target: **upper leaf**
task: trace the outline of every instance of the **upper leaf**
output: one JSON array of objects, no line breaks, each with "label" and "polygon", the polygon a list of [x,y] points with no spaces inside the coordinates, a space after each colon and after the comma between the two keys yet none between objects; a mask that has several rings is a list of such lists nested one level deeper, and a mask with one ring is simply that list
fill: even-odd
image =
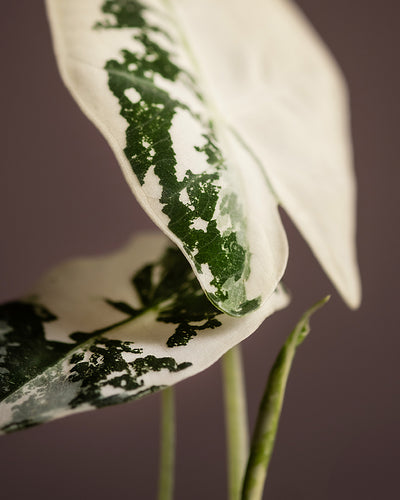
[{"label": "upper leaf", "polygon": [[283,274],[287,259],[287,242],[277,210],[278,200],[290,213],[330,275],[350,303],[354,305],[359,301],[358,277],[354,257],[354,199],[347,133],[347,119],[342,82],[320,42],[289,2],[278,0],[240,2],[236,0],[173,0],[46,0],[57,58],[63,79],[82,109],[102,132],[116,155],[128,182],[139,201],[155,222],[184,252],[207,295],[217,307],[231,315],[241,315],[256,308],[268,299]]},{"label": "upper leaf", "polygon": [[10,302],[0,306],[0,422],[0,432],[9,432],[77,412],[131,400],[178,382],[203,370],[216,361],[229,349],[252,333],[268,315],[287,304],[288,297],[280,286],[266,304],[256,311],[242,318],[233,318],[222,313],[208,301],[185,258],[177,248],[171,246],[163,236],[147,235],[136,239],[119,252],[106,257],[74,260],[60,266],[44,277],[29,298],[19,301]]},{"label": "upper leaf", "polygon": [[355,188],[347,91],[343,76],[329,52],[295,3],[289,0],[249,0],[245,4],[240,0],[177,0],[174,4],[200,67],[221,115],[259,160],[265,174],[280,203],[288,213],[310,246],[326,272],[350,307],[358,307],[361,295],[355,248]]},{"label": "upper leaf", "polygon": [[225,125],[219,123],[201,86],[198,73],[183,40],[176,21],[167,5],[161,1],[84,0],[51,0],[47,2],[59,66],[65,82],[84,111],[102,131],[116,154],[128,182],[142,205],[157,224],[181,249],[189,260],[205,292],[217,307],[232,315],[241,315],[256,308],[270,296],[280,280],[287,262],[287,244],[274,199],[255,160]]}]

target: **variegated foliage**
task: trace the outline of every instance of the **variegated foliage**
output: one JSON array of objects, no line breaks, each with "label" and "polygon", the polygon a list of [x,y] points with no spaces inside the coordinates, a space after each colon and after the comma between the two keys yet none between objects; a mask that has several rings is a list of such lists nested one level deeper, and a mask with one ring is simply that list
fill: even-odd
[{"label": "variegated foliage", "polygon": [[46,0],[57,59],[63,79],[82,109],[102,132],[115,153],[130,186],[147,213],[185,254],[209,299],[221,310],[238,317],[266,303],[282,277],[287,262],[287,242],[277,209],[279,203],[287,210],[333,281],[349,304],[355,307],[359,302],[359,284],[354,247],[354,187],[349,140],[346,91],[340,74],[328,53],[304,18],[289,0],[149,0]]},{"label": "variegated foliage", "polygon": [[53,270],[43,278],[30,296],[21,300],[0,305],[0,432],[9,432],[74,413],[132,400],[178,382],[203,370],[213,363],[229,349],[252,333],[268,315],[287,304],[288,297],[280,286],[264,306],[242,318],[234,318],[222,313],[209,302],[182,253],[161,235],[143,235],[130,242],[125,248],[109,256],[69,261]]}]

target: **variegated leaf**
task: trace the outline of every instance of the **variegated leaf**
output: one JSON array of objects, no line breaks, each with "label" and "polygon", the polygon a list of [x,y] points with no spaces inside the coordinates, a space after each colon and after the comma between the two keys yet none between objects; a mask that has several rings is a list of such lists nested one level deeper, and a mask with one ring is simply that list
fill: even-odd
[{"label": "variegated leaf", "polygon": [[178,382],[203,370],[219,359],[226,351],[252,333],[267,316],[286,305],[289,299],[280,285],[265,305],[242,318],[234,318],[222,313],[212,305],[204,294],[191,268],[180,251],[160,235],[142,235],[117,252],[108,256],[73,260],[58,267],[44,277],[30,296],[21,300],[0,305],[0,432],[10,432],[74,413],[132,400]]},{"label": "variegated leaf", "polygon": [[249,0],[245,4],[240,0],[178,0],[174,3],[179,18],[210,90],[222,116],[258,159],[280,203],[291,217],[349,306],[356,307],[360,304],[360,283],[355,250],[355,185],[352,164],[352,153],[347,91],[343,76],[329,52],[305,17],[291,0]]},{"label": "variegated leaf", "polygon": [[277,210],[278,201],[288,210],[336,285],[351,305],[359,303],[359,285],[354,253],[354,199],[345,97],[342,80],[321,43],[291,3],[285,0],[249,0],[246,4],[235,0],[46,0],[57,58],[63,79],[84,112],[100,129],[114,151],[130,186],[142,205],[157,224],[184,252],[209,298],[217,307],[231,315],[241,315],[256,308],[268,299],[280,280],[287,262],[287,242]]},{"label": "variegated leaf", "polygon": [[65,82],[83,110],[104,134],[116,154],[128,182],[140,202],[152,218],[180,248],[189,260],[205,292],[217,307],[232,315],[240,315],[256,308],[270,296],[282,276],[287,260],[287,242],[278,214],[276,200],[263,179],[263,174],[252,156],[226,127],[220,124],[206,97],[199,80],[197,69],[185,44],[178,23],[168,3],[158,0],[141,2],[128,0],[51,0],[47,3],[59,65]]}]

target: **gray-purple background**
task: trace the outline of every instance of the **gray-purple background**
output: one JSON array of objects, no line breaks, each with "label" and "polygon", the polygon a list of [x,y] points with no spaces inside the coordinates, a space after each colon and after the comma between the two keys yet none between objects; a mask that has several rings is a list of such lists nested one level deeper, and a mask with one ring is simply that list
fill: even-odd
[{"label": "gray-purple background", "polygon": [[[366,500],[399,498],[400,419],[399,370],[398,244],[399,240],[398,194],[400,177],[398,168],[399,146],[399,33],[400,5],[398,0],[298,0],[336,56],[348,79],[351,93],[356,166],[359,188],[358,243],[364,297],[361,309],[351,313],[335,293],[306,246],[286,217],[291,252],[286,281],[294,296],[291,307],[267,320],[261,329],[243,344],[246,363],[250,418],[252,425],[267,374],[282,342],[302,312],[323,295],[333,291],[333,301],[313,319],[311,335],[299,350],[289,384],[265,496],[272,500]],[[121,245],[130,234],[152,226],[133,198],[105,141],[79,110],[61,83],[55,64],[42,0],[2,2],[0,21],[1,126],[0,215],[0,300],[14,298],[28,290],[44,270],[68,257],[105,252]],[[0,497],[5,500],[155,499],[158,453],[159,394],[139,401],[65,419],[0,438]],[[216,366],[178,386],[177,500],[225,499],[225,461],[220,366]]]}]

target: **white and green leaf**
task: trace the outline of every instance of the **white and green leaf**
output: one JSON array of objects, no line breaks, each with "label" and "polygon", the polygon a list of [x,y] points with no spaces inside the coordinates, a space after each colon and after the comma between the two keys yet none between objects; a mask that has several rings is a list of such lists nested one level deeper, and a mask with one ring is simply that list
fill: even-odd
[{"label": "white and green leaf", "polygon": [[355,185],[352,164],[352,152],[347,91],[343,77],[333,58],[305,17],[292,0],[250,0],[244,5],[241,0],[204,0],[197,2],[190,0],[174,1],[191,46],[221,115],[258,159],[267,178],[280,203],[293,220],[329,276],[350,306],[357,307],[360,301],[360,285],[355,252]]},{"label": "white and green leaf", "polygon": [[256,308],[268,299],[280,280],[287,262],[287,242],[277,210],[278,202],[288,211],[348,303],[354,306],[359,302],[359,282],[354,249],[354,185],[351,166],[346,98],[342,78],[321,42],[291,2],[284,0],[250,0],[246,4],[235,0],[46,0],[57,59],[64,81],[84,112],[102,132],[115,153],[130,186],[149,215],[185,254],[210,300],[220,309],[232,315],[241,315]]},{"label": "white and green leaf", "polygon": [[27,298],[0,305],[0,432],[10,432],[74,413],[132,400],[174,384],[205,369],[220,358],[225,352],[251,334],[269,314],[287,305],[288,297],[280,285],[265,305],[242,318],[233,318],[216,309],[206,297],[185,257],[163,235],[141,235],[118,252],[104,257],[72,260],[49,272]]},{"label": "white and green leaf", "polygon": [[141,203],[155,222],[167,233],[186,255],[209,298],[222,310],[232,315],[241,315],[256,308],[271,295],[283,274],[287,258],[286,238],[279,219],[276,201],[264,181],[255,161],[228,129],[219,126],[200,86],[197,71],[184,44],[177,21],[167,4],[162,1],[81,0],[47,2],[60,69],[66,83],[84,111],[102,131],[116,154],[128,182]]}]

